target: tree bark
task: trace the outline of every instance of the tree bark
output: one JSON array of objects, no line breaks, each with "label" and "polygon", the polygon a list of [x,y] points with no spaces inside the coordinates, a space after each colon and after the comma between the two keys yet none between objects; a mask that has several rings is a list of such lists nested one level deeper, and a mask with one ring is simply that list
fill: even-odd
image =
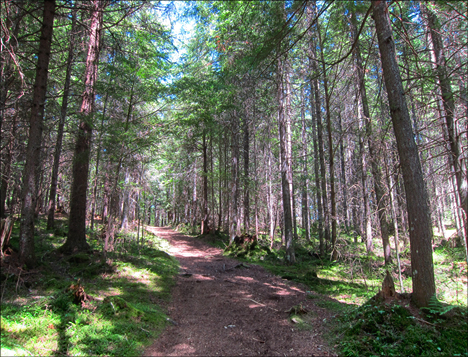
[{"label": "tree bark", "polygon": [[70,89],[71,73],[73,61],[74,42],[76,27],[76,1],[72,13],[72,20],[70,36],[69,35],[70,41],[67,62],[67,66],[64,85],[64,90],[62,98],[62,103],[57,135],[51,179],[49,198],[48,218],[47,223],[47,229],[53,229],[55,225],[55,214],[56,202],[58,175],[60,160],[62,149],[63,134],[65,121],[67,115],[68,103]]},{"label": "tree bark", "polygon": [[[321,111],[320,95],[318,85],[318,70],[316,60],[316,47],[314,37],[311,35],[309,47],[309,67],[311,70],[312,76],[310,80],[310,108],[312,120],[312,136],[314,155],[314,171],[316,191],[318,227],[319,244],[320,254],[322,257],[325,253],[325,248],[324,239],[328,240],[328,228],[324,220],[325,212],[327,205],[326,183],[325,181],[325,167],[323,155],[323,141],[322,134]],[[307,13],[309,26],[311,26],[316,13],[316,6],[315,1],[308,7]],[[324,232],[324,224],[325,226],[325,235]]]},{"label": "tree bark", "polygon": [[[2,45],[2,49],[9,48],[9,55],[0,56],[0,133],[6,132],[4,127],[5,113],[10,85],[14,84],[15,76],[14,66],[12,64],[15,60],[15,54],[18,44],[17,40],[22,20],[27,11],[17,6],[17,11],[16,15],[13,19],[6,15],[5,23],[6,27],[2,29]],[[8,189],[11,179],[11,166],[13,155],[13,150],[17,126],[18,110],[18,101],[16,101],[14,107],[13,121],[10,132],[8,143],[0,152],[2,154],[2,159],[0,163],[1,174],[0,185],[0,218],[6,217],[5,206]],[[4,3],[3,7],[6,14],[9,3]],[[11,34],[6,32],[11,29]],[[10,209],[10,215],[14,213]],[[15,3],[9,2],[13,5]]]},{"label": "tree bark", "polygon": [[230,244],[232,244],[237,234],[238,226],[238,191],[239,177],[239,140],[238,136],[239,128],[238,119],[236,111],[234,111],[232,121],[232,143],[231,158],[232,162],[231,171],[231,202],[230,225],[229,233],[230,237]]},{"label": "tree bark", "polygon": [[202,136],[202,140],[203,140],[202,144],[203,164],[203,202],[201,228],[201,234],[206,234],[209,232],[208,221],[208,186],[207,157],[207,149],[206,134],[204,129]]},{"label": "tree bark", "polygon": [[288,145],[287,140],[288,136],[287,129],[287,119],[285,113],[284,96],[283,83],[284,67],[283,58],[278,58],[277,81],[277,91],[278,113],[279,136],[280,144],[281,177],[282,187],[283,211],[284,228],[283,226],[286,248],[286,260],[290,263],[295,263],[295,257],[293,243],[292,207],[291,203],[290,176],[290,159],[288,151]]},{"label": "tree bark", "polygon": [[89,245],[86,240],[85,230],[86,224],[86,199],[88,183],[90,152],[90,148],[92,132],[92,121],[93,117],[95,96],[94,91],[94,86],[97,78],[103,10],[107,4],[107,1],[93,0],[89,41],[86,61],[85,78],[85,87],[80,112],[81,120],[76,141],[73,162],[73,181],[71,190],[70,201],[69,230],[66,242],[59,249],[65,253],[71,253],[75,251],[86,251],[90,249]]},{"label": "tree bark", "polygon": [[434,270],[432,256],[432,231],[427,194],[417,148],[414,139],[411,122],[404,93],[399,69],[396,57],[396,52],[386,0],[372,1],[373,16],[376,28],[383,71],[395,136],[397,144],[404,181],[407,205],[411,246],[411,254],[413,293],[412,298],[417,305],[423,307],[429,305],[429,301],[435,294]]},{"label": "tree bark", "polygon": [[340,150],[341,172],[341,183],[343,195],[343,213],[346,233],[349,233],[349,229],[348,206],[348,192],[346,174],[345,160],[344,147],[344,135],[342,126],[342,122],[341,113],[339,113],[339,122],[340,141],[339,146]]},{"label": "tree bark", "polygon": [[244,231],[248,234],[250,227],[250,189],[249,185],[250,181],[249,174],[249,140],[250,140],[249,136],[249,132],[248,115],[246,109],[243,124],[243,131],[244,135],[243,146],[244,170]]},{"label": "tree bark", "polygon": [[363,114],[365,122],[366,134],[368,142],[371,167],[372,174],[374,179],[374,188],[377,205],[377,210],[380,226],[381,237],[383,245],[385,265],[391,264],[391,252],[389,240],[387,219],[385,209],[386,205],[385,194],[385,188],[383,182],[382,175],[378,160],[379,158],[379,151],[374,139],[372,131],[372,127],[365,83],[365,78],[360,49],[359,39],[357,35],[356,16],[353,12],[352,19],[352,26],[356,44],[354,53],[355,57],[358,86],[361,99]]},{"label": "tree bark", "polygon": [[322,66],[325,98],[327,130],[329,146],[329,165],[330,187],[330,198],[331,214],[330,216],[332,224],[331,239],[332,250],[331,259],[336,261],[337,257],[337,252],[335,248],[337,236],[337,228],[336,205],[335,180],[334,165],[334,155],[332,131],[330,107],[330,99],[328,87],[328,81],[323,51],[323,46],[320,29],[317,29],[320,45]]},{"label": "tree bark", "polygon": [[30,125],[26,157],[26,161],[23,173],[22,204],[20,227],[20,260],[30,268],[35,265],[34,237],[34,218],[37,196],[37,181],[39,170],[42,136],[44,112],[48,78],[48,71],[50,59],[51,46],[53,31],[53,25],[55,13],[55,0],[45,0],[39,48],[33,97],[30,120]]},{"label": "tree bark", "polygon": [[304,90],[304,86],[301,86],[301,119],[302,129],[301,133],[302,145],[302,156],[303,158],[302,171],[302,227],[305,232],[305,238],[308,243],[310,240],[309,217],[309,200],[308,198],[309,186],[307,161],[308,151],[308,147],[306,131],[305,109]]},{"label": "tree bark", "polygon": [[445,122],[448,136],[449,156],[450,163],[454,171],[456,183],[458,199],[463,212],[465,244],[468,248],[468,224],[466,223],[468,216],[468,187],[466,178],[463,174],[463,166],[461,163],[460,149],[454,120],[455,108],[454,98],[450,79],[447,72],[446,63],[445,50],[440,32],[441,28],[438,18],[435,12],[430,9],[424,2],[421,2],[421,7],[427,18],[428,26],[430,31],[435,59],[436,72],[442,96],[442,102],[445,114]]}]

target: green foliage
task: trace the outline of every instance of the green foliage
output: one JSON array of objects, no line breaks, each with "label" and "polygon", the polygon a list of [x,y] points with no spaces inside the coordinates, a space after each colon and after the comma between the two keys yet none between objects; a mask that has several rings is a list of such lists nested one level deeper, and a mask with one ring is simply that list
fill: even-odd
[{"label": "green foliage", "polygon": [[435,295],[430,299],[429,304],[429,305],[430,306],[421,308],[426,311],[429,316],[434,317],[439,317],[444,315],[456,307],[453,305],[448,305],[443,303],[439,301]]},{"label": "green foliage", "polygon": [[[468,325],[466,321],[466,309],[453,307],[449,310],[456,311],[452,318],[436,324],[430,323],[413,315],[407,307],[400,305],[398,301],[390,303],[385,303],[369,300],[367,303],[351,311],[346,312],[329,322],[331,329],[330,336],[336,344],[341,355],[348,356],[373,356],[377,355],[396,356],[408,355],[429,356],[466,356],[468,345],[465,336],[468,331]],[[460,337],[461,333],[465,337]]]},{"label": "green foliage", "polygon": [[[1,304],[1,341],[2,355],[10,354],[19,355],[101,355],[116,356],[141,354],[143,348],[160,334],[166,323],[166,316],[160,305],[170,297],[170,290],[174,282],[173,278],[179,269],[176,260],[162,249],[168,249],[168,243],[146,232],[144,245],[137,243],[133,232],[126,233],[125,244],[121,241],[113,252],[108,252],[108,261],[103,264],[100,255],[102,240],[98,238],[96,232],[89,232],[90,236],[89,242],[95,250],[95,254],[66,257],[58,255],[52,251],[64,240],[60,235],[56,236],[40,229],[38,252],[40,273],[34,275],[26,282],[30,290],[17,277],[2,282],[1,289],[4,294]],[[66,289],[72,284],[76,284],[78,279],[91,300],[79,305],[75,303],[73,292]],[[58,227],[66,227],[65,222],[58,220]],[[42,227],[44,222],[40,220],[38,226]],[[14,290],[18,282],[18,293]],[[11,240],[16,241],[17,236],[13,236]]]}]

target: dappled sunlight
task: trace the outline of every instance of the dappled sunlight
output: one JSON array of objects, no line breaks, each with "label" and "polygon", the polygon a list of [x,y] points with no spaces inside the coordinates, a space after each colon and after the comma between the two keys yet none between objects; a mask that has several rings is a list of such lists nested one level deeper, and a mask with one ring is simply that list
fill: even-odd
[{"label": "dappled sunlight", "polygon": [[185,354],[191,353],[196,351],[195,348],[186,343],[182,343],[184,344],[179,344],[175,346],[174,345],[174,350],[178,352],[178,353]]}]

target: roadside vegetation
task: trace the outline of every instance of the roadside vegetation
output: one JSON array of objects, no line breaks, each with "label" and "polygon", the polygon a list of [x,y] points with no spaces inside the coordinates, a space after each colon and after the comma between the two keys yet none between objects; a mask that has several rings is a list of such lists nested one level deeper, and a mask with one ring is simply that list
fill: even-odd
[{"label": "roadside vegetation", "polygon": [[143,348],[159,335],[168,321],[164,311],[164,305],[170,297],[170,289],[173,284],[173,278],[178,269],[178,262],[165,252],[169,243],[146,232],[144,236],[137,239],[136,232],[128,231],[117,236],[116,250],[107,253],[107,261],[102,260],[102,248],[101,227],[87,233],[87,239],[93,250],[93,254],[81,253],[69,256],[62,256],[55,250],[64,242],[67,229],[67,219],[58,218],[54,232],[45,230],[46,221],[40,217],[36,224],[38,235],[36,236],[38,265],[35,269],[26,271],[16,264],[18,244],[18,226],[14,228],[11,240],[12,247],[2,261],[1,280],[1,356],[32,355],[36,356],[67,355],[86,355],[129,356],[142,354]]},{"label": "roadside vegetation", "polygon": [[[437,293],[428,308],[418,309],[411,303],[411,277],[409,249],[402,249],[401,255],[403,292],[400,288],[396,258],[391,266],[385,267],[383,255],[366,253],[365,243],[354,242],[354,237],[341,234],[338,245],[339,259],[332,262],[326,258],[320,258],[317,254],[317,240],[312,235],[312,242],[307,242],[300,237],[295,246],[297,263],[293,265],[285,263],[285,251],[279,239],[274,241],[274,249],[270,248],[270,241],[266,235],[260,234],[256,244],[230,245],[228,236],[222,233],[214,235],[198,236],[208,242],[225,250],[225,254],[236,258],[246,263],[258,264],[284,279],[301,283],[306,286],[308,298],[314,299],[314,303],[333,312],[334,316],[332,321],[324,321],[330,343],[341,356],[375,356],[379,355],[394,356],[468,356],[467,289],[467,270],[463,247],[455,247],[436,237],[438,244],[434,245],[434,263]],[[382,285],[387,268],[393,277],[398,298],[384,301],[376,297]],[[294,318],[304,327],[308,318],[304,313]],[[382,252],[381,242],[376,239],[374,252]],[[179,226],[178,229],[189,234],[192,227]]]}]

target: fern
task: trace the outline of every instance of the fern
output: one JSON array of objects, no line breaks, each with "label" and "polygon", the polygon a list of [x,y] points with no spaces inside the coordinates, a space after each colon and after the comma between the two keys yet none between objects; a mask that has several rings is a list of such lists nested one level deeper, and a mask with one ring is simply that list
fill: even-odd
[{"label": "fern", "polygon": [[427,310],[429,314],[437,315],[441,316],[447,313],[456,307],[452,305],[448,305],[441,302],[437,299],[436,295],[433,295],[430,300],[429,302],[429,306],[426,308],[422,308],[426,310]]}]

